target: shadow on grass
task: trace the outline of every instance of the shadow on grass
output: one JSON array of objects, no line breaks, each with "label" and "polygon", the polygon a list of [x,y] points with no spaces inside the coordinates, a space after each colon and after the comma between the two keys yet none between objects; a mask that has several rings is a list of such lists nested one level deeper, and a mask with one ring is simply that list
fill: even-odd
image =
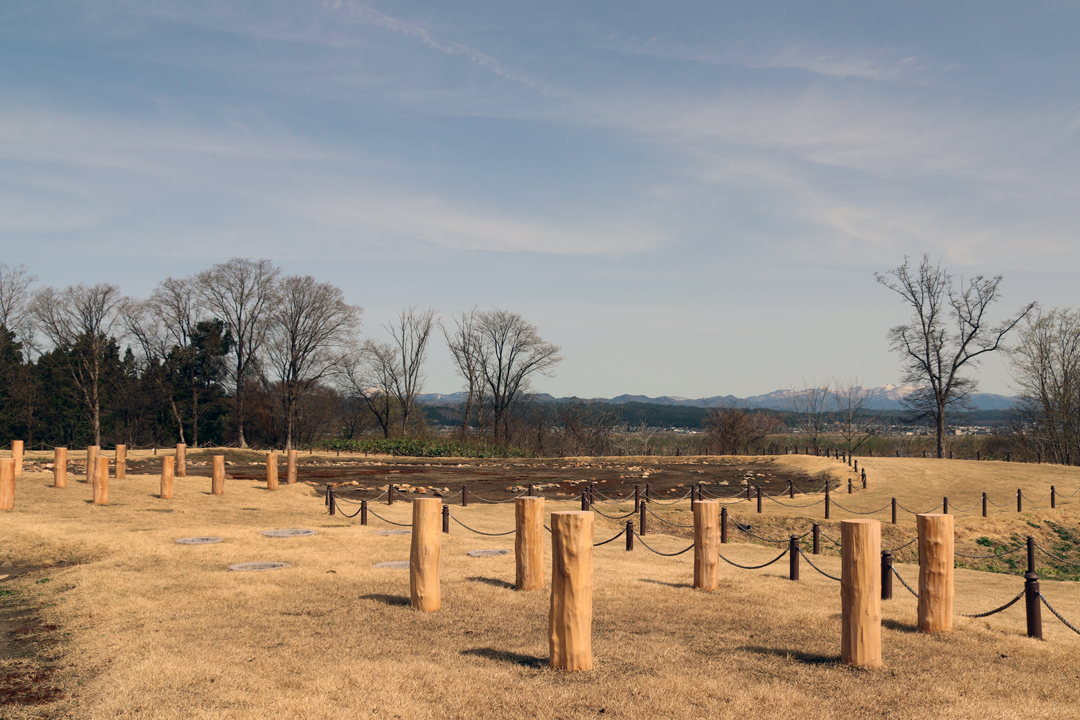
[{"label": "shadow on grass", "polygon": [[403,596],[384,594],[370,594],[359,597],[363,600],[373,600],[389,606],[394,606],[398,607],[403,606],[407,607],[411,605],[410,598]]},{"label": "shadow on grass", "polygon": [[781,648],[773,648],[758,646],[743,646],[737,649],[762,655],[770,655],[790,659],[805,665],[834,665],[839,664],[840,660],[839,656],[829,656],[810,653],[794,650],[789,650]]},{"label": "shadow on grass", "polygon": [[920,632],[917,626],[889,619],[882,619],[882,626],[892,630],[908,633],[916,633]]},{"label": "shadow on grass", "polygon": [[534,656],[510,652],[493,648],[472,648],[461,652],[462,655],[478,657],[521,666],[535,668],[542,668],[548,665],[547,659]]},{"label": "shadow on grass", "polygon": [[505,589],[515,589],[515,584],[499,579],[476,576],[467,578],[469,581],[482,583]]},{"label": "shadow on grass", "polygon": [[639,581],[654,584],[675,588],[693,588],[692,584],[688,583],[673,583],[647,578],[640,578]]}]

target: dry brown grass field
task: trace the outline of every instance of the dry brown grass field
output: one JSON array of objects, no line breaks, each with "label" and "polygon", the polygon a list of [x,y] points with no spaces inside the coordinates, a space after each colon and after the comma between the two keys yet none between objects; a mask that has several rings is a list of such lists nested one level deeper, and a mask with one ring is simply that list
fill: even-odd
[{"label": "dry brown grass field", "polygon": [[[0,514],[0,560],[13,563],[0,583],[0,611],[9,631],[0,648],[1,718],[877,718],[1080,718],[1080,638],[1044,611],[1045,641],[1026,638],[1022,604],[984,620],[957,618],[953,634],[929,635],[916,631],[916,600],[897,584],[894,599],[883,603],[884,670],[864,671],[840,665],[840,585],[803,565],[800,582],[787,580],[787,560],[754,572],[725,566],[715,594],[692,590],[693,553],[668,559],[638,548],[626,553],[621,539],[594,550],[594,671],[570,674],[547,668],[547,593],[513,591],[514,556],[472,558],[467,550],[513,547],[513,536],[481,537],[454,524],[442,540],[442,611],[426,615],[409,609],[407,571],[373,568],[374,563],[409,558],[409,536],[375,534],[389,526],[327,515],[320,490],[301,484],[271,492],[252,480],[227,481],[224,496],[211,496],[207,477],[177,478],[174,501],[159,500],[156,474],[111,481],[109,506],[93,506],[89,487],[72,473],[67,489],[53,489],[51,473],[32,472],[17,479],[16,510]],[[1080,469],[1015,464],[867,458],[868,490],[834,497],[853,510],[873,510],[895,495],[905,506],[923,509],[946,496],[965,509],[985,490],[1001,503],[1019,488],[1038,498],[1054,483],[1065,493],[1080,487]],[[981,535],[1003,536],[1049,520],[1076,527],[1080,495],[1049,509],[957,518],[958,551]],[[1017,595],[1023,582],[1015,575],[959,569],[956,578],[956,610],[962,614],[988,610]],[[764,532],[807,527],[821,506],[803,510],[766,503],[763,516],[743,502],[731,511]],[[511,505],[453,506],[454,515],[476,529],[497,533],[513,526]],[[787,456],[767,461],[806,474],[828,473],[846,484],[849,468],[827,459]],[[1044,580],[1043,592],[1067,618],[1080,621],[1080,585]],[[743,564],[763,563],[779,550],[744,542],[735,532],[723,555]],[[905,513],[894,527],[883,512],[884,547],[914,537],[914,519]],[[685,530],[665,535],[654,522],[646,538],[652,547],[669,552],[687,547]],[[288,569],[250,573],[227,572],[228,565],[246,561],[283,561]],[[314,537],[273,539],[259,533],[272,528],[314,528]],[[408,523],[409,505],[372,506],[387,519]],[[223,536],[221,544],[183,547],[177,537]],[[613,536],[623,524],[598,518],[596,540]],[[673,505],[656,511],[675,522],[687,522],[688,512]],[[840,573],[834,552],[814,559],[827,573]],[[912,584],[918,577],[915,565],[897,566]],[[575,509],[575,502],[547,502],[548,509]],[[631,506],[608,505],[603,510],[613,515]]]}]

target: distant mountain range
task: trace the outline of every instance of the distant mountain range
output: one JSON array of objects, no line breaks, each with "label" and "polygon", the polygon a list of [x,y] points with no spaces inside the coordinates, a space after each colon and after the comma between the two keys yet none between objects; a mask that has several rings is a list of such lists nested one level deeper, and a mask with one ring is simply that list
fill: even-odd
[{"label": "distant mountain range", "polygon": [[[635,403],[705,407],[715,407],[732,404],[754,408],[763,408],[783,410],[791,410],[791,397],[799,392],[794,390],[778,390],[767,394],[740,398],[732,395],[703,398],[689,398],[673,396],[650,397],[642,395],[622,395],[612,398],[591,398],[586,400],[611,404]],[[902,408],[903,399],[918,389],[917,385],[885,385],[870,389],[869,408],[877,410],[897,410]],[[970,397],[974,410],[1004,410],[1013,406],[1019,398],[989,393],[975,393]],[[432,405],[450,405],[466,402],[467,396],[466,391],[449,394],[421,394],[417,398],[420,403]],[[557,398],[545,393],[536,395],[536,399],[542,402],[565,402],[580,399],[569,397]]]}]

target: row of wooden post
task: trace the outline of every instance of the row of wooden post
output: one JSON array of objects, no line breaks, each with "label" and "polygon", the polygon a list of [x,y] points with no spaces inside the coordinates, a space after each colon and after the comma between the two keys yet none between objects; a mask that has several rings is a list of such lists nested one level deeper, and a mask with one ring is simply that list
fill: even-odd
[{"label": "row of wooden post", "polygon": [[[23,450],[23,441],[12,441],[12,458],[0,458],[0,510],[14,510],[15,477],[22,474]],[[93,489],[93,504],[107,504],[109,495],[109,458],[100,454],[100,446],[88,446],[87,451],[87,482]],[[175,456],[162,456],[162,464],[159,496],[163,499],[173,499],[173,482],[175,476],[186,477],[186,444],[177,444]],[[54,488],[67,488],[67,447],[55,447],[54,452]],[[211,495],[222,495],[224,491],[224,455],[214,455],[212,459]],[[278,490],[278,453],[268,453],[266,464],[266,478],[268,490]],[[116,479],[126,479],[126,445],[116,445],[114,473]],[[286,483],[293,484],[297,483],[297,450],[289,450],[287,454]]]}]

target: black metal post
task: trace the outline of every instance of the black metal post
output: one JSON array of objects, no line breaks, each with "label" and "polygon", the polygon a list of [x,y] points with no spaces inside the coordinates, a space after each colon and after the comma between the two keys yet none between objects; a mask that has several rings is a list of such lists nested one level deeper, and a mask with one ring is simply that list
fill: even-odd
[{"label": "black metal post", "polygon": [[790,499],[794,499],[794,484],[793,480],[789,480],[789,497]]},{"label": "black metal post", "polygon": [[831,499],[829,491],[828,485],[826,485],[825,499],[824,506],[824,516],[825,520],[830,519]]},{"label": "black metal post", "polygon": [[756,488],[757,511],[758,515],[762,513],[762,490],[759,484]]},{"label": "black metal post", "polygon": [[891,551],[881,551],[881,600],[887,600],[892,599],[893,594],[892,589],[893,585],[892,578],[893,556]]},{"label": "black metal post", "polygon": [[528,486],[527,492],[527,496],[530,497],[534,496],[534,485],[530,483]]},{"label": "black metal post", "polygon": [[789,541],[789,579],[795,581],[799,581],[799,548],[797,536],[791,534]]},{"label": "black metal post", "polygon": [[450,531],[450,522],[449,505],[442,505],[442,532],[448,534]]},{"label": "black metal post", "polygon": [[461,507],[468,507],[468,499],[467,486],[463,484],[462,487],[462,494]]},{"label": "black metal post", "polygon": [[328,487],[329,491],[329,514],[333,517],[336,513],[336,499],[333,488]]},{"label": "black metal post", "polygon": [[988,516],[988,505],[987,496],[986,492],[982,492],[982,515],[984,518]]},{"label": "black metal post", "polygon": [[853,492],[853,482],[851,478],[848,478],[848,494],[852,494]]},{"label": "black metal post", "polygon": [[1028,570],[1025,574],[1025,586],[1024,586],[1026,606],[1027,635],[1033,638],[1042,639],[1042,625],[1039,581],[1034,569],[1034,539],[1031,535],[1027,539],[1028,561]]},{"label": "black metal post", "polygon": [[816,522],[812,527],[812,554],[818,555],[820,551],[820,526]]},{"label": "black metal post", "polygon": [[943,505],[942,503],[943,511],[942,509],[943,514],[949,514],[948,507],[948,498],[947,496],[943,498]]},{"label": "black metal post", "polygon": [[643,536],[646,534],[646,522],[647,500],[643,500],[640,505],[639,515],[640,513],[639,524],[639,534]]},{"label": "black metal post", "polygon": [[867,483],[866,472],[865,467],[861,471],[861,475],[862,489],[867,489]]},{"label": "black metal post", "polygon": [[626,540],[625,547],[626,551],[634,551],[634,524],[633,520],[627,520],[626,525],[626,532],[625,530]]},{"label": "black metal post", "polygon": [[394,501],[394,485],[389,483],[388,488],[388,499],[387,504],[392,505]]},{"label": "black metal post", "polygon": [[1018,513],[1022,512],[1022,490],[1018,488],[1016,497],[1017,499],[1017,511]]},{"label": "black metal post", "polygon": [[583,490],[581,494],[581,510],[586,511],[590,510],[590,507],[588,499],[588,494],[587,490]]},{"label": "black metal post", "polygon": [[895,525],[897,522],[897,502],[895,498],[891,498],[891,523]]},{"label": "black metal post", "polygon": [[634,494],[634,510],[635,512],[639,511],[640,507],[640,485],[635,485]]},{"label": "black metal post", "polygon": [[360,516],[360,524],[366,526],[368,523],[367,514],[368,510],[367,503],[367,499],[361,501]]},{"label": "black metal post", "polygon": [[720,518],[720,522],[721,544],[727,544],[727,535],[728,513],[727,508],[723,507],[721,510]]},{"label": "black metal post", "polygon": [[1055,486],[1051,486],[1050,496],[1051,502],[1051,508],[1056,508],[1056,491]]}]

